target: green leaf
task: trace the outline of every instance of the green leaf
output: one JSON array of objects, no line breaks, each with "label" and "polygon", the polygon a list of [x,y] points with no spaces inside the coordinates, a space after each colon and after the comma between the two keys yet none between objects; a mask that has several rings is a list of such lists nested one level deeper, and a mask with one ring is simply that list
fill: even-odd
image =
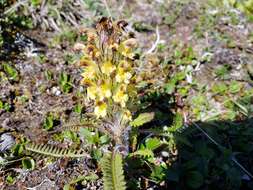
[{"label": "green leaf", "polygon": [[92,158],[98,161],[101,160],[101,159],[103,155],[101,150],[99,149],[94,149],[93,151],[92,149],[91,156]]},{"label": "green leaf", "polygon": [[0,99],[0,110],[4,108],[4,104]]},{"label": "green leaf", "polygon": [[168,130],[170,132],[176,132],[181,128],[182,128],[184,123],[183,122],[183,117],[180,113],[176,113],[174,117],[173,118],[173,122],[171,126]]},{"label": "green leaf", "polygon": [[23,153],[24,147],[22,144],[17,144],[13,147],[12,151],[15,156],[19,156]]},{"label": "green leaf", "polygon": [[151,150],[155,150],[157,148],[162,144],[158,138],[148,138],[145,143],[146,148]]},{"label": "green leaf", "polygon": [[74,111],[75,112],[78,114],[81,114],[83,109],[82,105],[79,103],[76,105],[75,104]]},{"label": "green leaf", "polygon": [[78,138],[77,133],[75,133],[72,131],[67,130],[63,132],[63,137],[70,140],[74,142],[78,142],[79,139]]},{"label": "green leaf", "polygon": [[151,121],[152,121],[155,115],[154,112],[149,112],[151,113],[143,113],[139,114],[139,116],[130,123],[131,126],[136,127],[142,126],[142,125]]},{"label": "green leaf", "polygon": [[64,185],[64,186],[63,190],[74,190],[74,188],[70,185],[72,184],[68,184]]},{"label": "green leaf", "polygon": [[36,7],[37,5],[38,7],[41,3],[41,0],[31,0],[31,4]]},{"label": "green leaf", "polygon": [[80,135],[84,137],[87,141],[89,143],[93,143],[94,141],[94,134],[93,136],[92,131],[91,133],[88,129],[84,128],[80,128]]},{"label": "green leaf", "polygon": [[11,80],[17,81],[18,79],[18,73],[15,68],[14,68],[8,64],[4,63],[3,66],[3,68],[5,72]]},{"label": "green leaf", "polygon": [[154,157],[154,154],[152,150],[148,149],[141,149],[143,150],[138,150],[131,154],[129,155],[132,156],[136,156],[139,155],[137,156],[148,157]]},{"label": "green leaf", "polygon": [[176,74],[173,78],[173,80],[177,81],[181,81],[181,80],[185,79],[186,75],[184,71],[183,71],[176,73]]},{"label": "green leaf", "polygon": [[174,81],[170,81],[166,84],[165,85],[165,91],[167,94],[171,94],[174,93],[175,89],[176,86]]},{"label": "green leaf", "polygon": [[10,174],[6,177],[6,182],[9,184],[13,184],[15,182],[15,178]]},{"label": "green leaf", "polygon": [[54,123],[54,119],[53,114],[52,116],[51,114],[47,116],[44,122],[43,127],[45,129],[48,131],[52,129],[53,129]]},{"label": "green leaf", "polygon": [[100,163],[102,168],[104,185],[104,190],[125,190],[126,188],[126,182],[125,182],[123,169],[122,158],[121,154],[117,153],[109,153],[104,155]]},{"label": "green leaf", "polygon": [[165,176],[165,171],[164,173],[165,169],[161,166],[154,166],[151,168],[152,170],[151,176],[150,176],[152,180],[157,181],[155,182],[159,183],[164,180]]},{"label": "green leaf", "polygon": [[229,86],[229,92],[234,94],[235,93],[239,92],[241,89],[242,85],[238,82],[236,81],[232,81]]},{"label": "green leaf", "polygon": [[212,90],[213,93],[222,95],[225,94],[228,89],[227,85],[224,83],[217,83],[213,85],[211,90]]},{"label": "green leaf", "polygon": [[72,88],[72,85],[70,75],[69,75],[65,73],[61,73],[60,76],[59,82],[61,90],[65,93],[69,93]]},{"label": "green leaf", "polygon": [[35,168],[35,161],[31,158],[27,157],[27,158],[22,159],[22,165],[23,169],[27,169],[32,170]]},{"label": "green leaf", "polygon": [[75,158],[86,157],[90,158],[90,155],[83,151],[82,149],[78,150],[67,148],[69,149],[63,148],[61,148],[46,144],[36,144],[31,142],[31,143],[26,144],[25,148],[26,150],[27,151],[31,153],[40,155],[44,156],[53,157],[63,158],[64,157]]},{"label": "green leaf", "polygon": [[110,137],[109,139],[108,135],[104,135],[99,138],[101,144],[106,144],[110,142]]}]

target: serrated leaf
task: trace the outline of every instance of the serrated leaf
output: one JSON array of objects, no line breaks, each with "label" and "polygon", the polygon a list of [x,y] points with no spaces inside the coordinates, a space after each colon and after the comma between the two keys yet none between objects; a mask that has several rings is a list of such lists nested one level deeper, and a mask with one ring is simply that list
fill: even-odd
[{"label": "serrated leaf", "polygon": [[125,190],[126,188],[126,182],[125,182],[123,169],[122,158],[121,154],[117,153],[107,153],[109,154],[105,154],[101,160],[101,166],[103,174],[104,188],[104,190]]},{"label": "serrated leaf", "polygon": [[150,150],[154,150],[158,148],[162,143],[161,142],[158,138],[148,138],[145,143],[145,147]]},{"label": "serrated leaf", "polygon": [[61,148],[50,145],[45,144],[41,144],[29,143],[25,146],[25,149],[29,152],[40,155],[45,156],[62,158],[64,157],[77,158],[82,157],[86,157],[90,158],[90,156],[88,154],[81,150],[76,150]]},{"label": "serrated leaf", "polygon": [[131,126],[136,127],[142,126],[142,125],[151,121],[152,121],[155,115],[154,112],[149,112],[151,113],[143,113],[139,114],[139,116],[130,123]]},{"label": "serrated leaf", "polygon": [[148,149],[144,149],[142,150],[138,150],[131,154],[131,156],[136,156],[136,155],[144,157],[154,157],[154,154],[152,150]]}]

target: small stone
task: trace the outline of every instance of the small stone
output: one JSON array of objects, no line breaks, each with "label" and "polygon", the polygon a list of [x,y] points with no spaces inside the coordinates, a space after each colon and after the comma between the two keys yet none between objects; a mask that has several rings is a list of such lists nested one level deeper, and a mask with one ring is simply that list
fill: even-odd
[{"label": "small stone", "polygon": [[15,144],[15,140],[14,139],[10,134],[5,133],[1,135],[0,140],[0,152],[4,152],[8,150]]},{"label": "small stone", "polygon": [[163,157],[169,157],[169,152],[165,151],[162,151],[161,154]]},{"label": "small stone", "polygon": [[51,92],[53,94],[57,96],[58,96],[62,93],[61,92],[58,87],[52,87]]}]

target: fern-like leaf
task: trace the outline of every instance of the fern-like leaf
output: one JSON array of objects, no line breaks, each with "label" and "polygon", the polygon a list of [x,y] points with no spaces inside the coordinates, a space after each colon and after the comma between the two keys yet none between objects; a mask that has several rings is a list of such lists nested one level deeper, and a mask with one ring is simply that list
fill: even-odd
[{"label": "fern-like leaf", "polygon": [[30,152],[34,154],[43,155],[41,156],[58,157],[58,158],[65,157],[75,158],[84,157],[90,157],[89,155],[82,150],[74,150],[62,148],[57,147],[50,145],[44,144],[40,144],[30,143],[26,145],[25,148],[28,152]]},{"label": "fern-like leaf", "polygon": [[126,188],[126,183],[124,177],[123,167],[122,160],[122,155],[118,153],[114,152],[115,153],[109,153],[104,155],[101,161],[101,165],[103,174],[104,188],[104,190],[125,190]]},{"label": "fern-like leaf", "polygon": [[130,124],[131,126],[136,127],[142,126],[142,125],[151,121],[152,121],[155,115],[154,112],[149,112],[151,113],[143,113],[139,114],[137,118],[133,120]]}]

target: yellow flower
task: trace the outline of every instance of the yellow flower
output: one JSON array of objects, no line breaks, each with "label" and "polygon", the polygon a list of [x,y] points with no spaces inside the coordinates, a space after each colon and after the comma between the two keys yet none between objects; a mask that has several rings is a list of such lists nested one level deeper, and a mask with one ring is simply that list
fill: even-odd
[{"label": "yellow flower", "polygon": [[99,90],[99,94],[98,95],[100,96],[100,100],[103,100],[104,98],[108,98],[112,96],[111,89],[111,84],[110,86],[109,82],[110,81],[106,82],[103,81],[101,85]]},{"label": "yellow flower", "polygon": [[112,64],[111,61],[106,61],[101,67],[102,73],[106,74],[108,76],[116,69],[115,65]]},{"label": "yellow flower", "polygon": [[96,66],[92,65],[87,67],[86,68],[85,70],[82,74],[82,76],[85,78],[90,79],[94,79],[96,76],[97,75],[97,71],[98,71]]},{"label": "yellow flower", "polygon": [[126,105],[127,100],[128,102],[128,95],[124,93],[125,92],[121,89],[118,89],[120,90],[116,90],[118,91],[114,94],[113,99],[115,102],[120,104],[122,106],[120,107],[125,107]]},{"label": "yellow flower", "polygon": [[133,42],[129,42],[128,40],[120,44],[118,51],[124,56],[130,58],[131,60],[134,56],[134,53],[132,51],[133,44],[130,44]]},{"label": "yellow flower", "polygon": [[129,110],[125,110],[123,114],[122,119],[126,121],[131,121],[132,120],[132,116],[130,111]]},{"label": "yellow flower", "polygon": [[115,52],[118,48],[120,46],[116,43],[110,45],[110,49],[114,50]]},{"label": "yellow flower", "polygon": [[95,86],[89,86],[87,89],[87,98],[90,99],[95,100],[96,99],[97,91],[97,87]]},{"label": "yellow flower", "polygon": [[90,79],[84,78],[81,80],[81,84],[87,86],[88,87],[94,85],[95,85],[94,82],[93,83]]},{"label": "yellow flower", "polygon": [[122,59],[119,63],[119,66],[122,68],[127,69],[131,69],[132,65],[129,61],[123,60]]},{"label": "yellow flower", "polygon": [[90,79],[94,79],[96,76],[99,70],[98,71],[98,67],[96,63],[91,60],[87,58],[83,58],[80,63],[83,67],[84,65],[84,70],[82,74],[81,74],[83,78]]},{"label": "yellow flower", "polygon": [[131,49],[127,47],[126,46],[122,52],[122,55],[131,59],[134,57],[134,54],[133,54]]},{"label": "yellow flower", "polygon": [[129,83],[132,76],[133,75],[129,72],[124,71],[124,69],[120,67],[119,66],[115,79],[117,80],[115,81],[119,83],[123,82],[127,84]]},{"label": "yellow flower", "polygon": [[83,56],[79,62],[79,65],[82,67],[86,67],[90,65],[95,64],[91,58],[85,55],[86,56]]},{"label": "yellow flower", "polygon": [[106,116],[107,112],[107,104],[103,102],[97,102],[97,104],[94,110],[94,112],[97,117],[97,118],[104,117]]}]

